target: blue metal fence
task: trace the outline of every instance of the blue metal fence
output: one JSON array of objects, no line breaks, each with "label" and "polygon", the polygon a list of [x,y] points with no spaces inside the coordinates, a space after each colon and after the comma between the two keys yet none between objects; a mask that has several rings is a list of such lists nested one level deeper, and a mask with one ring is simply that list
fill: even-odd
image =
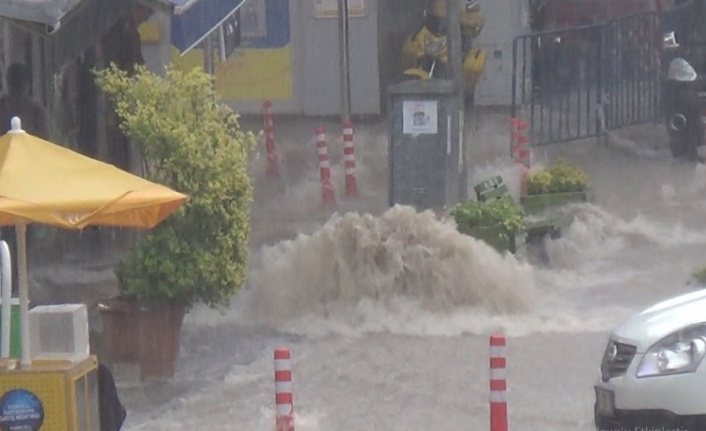
[{"label": "blue metal fence", "polygon": [[531,124],[532,145],[537,146],[598,136],[606,131],[657,120],[660,114],[660,94],[659,90],[660,72],[659,51],[661,39],[656,13],[645,13],[612,20],[607,22],[525,35],[515,38],[513,47],[512,115]]}]

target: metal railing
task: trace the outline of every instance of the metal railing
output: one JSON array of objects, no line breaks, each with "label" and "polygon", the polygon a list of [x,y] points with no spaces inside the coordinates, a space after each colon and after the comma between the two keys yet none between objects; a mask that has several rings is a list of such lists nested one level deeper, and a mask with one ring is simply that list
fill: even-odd
[{"label": "metal railing", "polygon": [[603,23],[523,35],[513,41],[512,115],[530,123],[532,144],[536,146],[594,137],[610,130],[657,120],[660,112],[660,77],[659,44],[661,37],[656,14],[651,12],[616,19]]}]

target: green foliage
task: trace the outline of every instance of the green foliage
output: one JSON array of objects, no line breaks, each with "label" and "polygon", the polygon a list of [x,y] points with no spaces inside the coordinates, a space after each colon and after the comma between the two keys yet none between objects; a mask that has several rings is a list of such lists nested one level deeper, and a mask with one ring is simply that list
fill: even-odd
[{"label": "green foliage", "polygon": [[527,189],[529,195],[535,195],[553,193],[559,193],[582,192],[587,190],[588,186],[588,179],[583,170],[579,167],[570,163],[564,159],[560,159],[553,166],[530,173],[527,179]]},{"label": "green foliage", "polygon": [[503,196],[486,202],[472,201],[456,205],[452,210],[451,213],[455,220],[459,231],[465,234],[470,234],[472,229],[478,227],[494,227],[499,225],[503,226],[506,234],[513,233],[523,232],[526,228],[523,211],[522,207],[515,203],[510,196]]},{"label": "green foliage", "polygon": [[120,262],[116,271],[125,295],[140,300],[169,300],[189,306],[196,302],[202,302],[210,306],[226,305],[243,284],[247,275],[250,205],[252,201],[252,184],[247,169],[248,158],[257,143],[253,134],[240,129],[238,116],[228,107],[218,101],[211,76],[199,69],[186,72],[169,69],[163,77],[153,74],[143,67],[138,67],[133,78],[113,65],[96,73],[97,82],[114,104],[124,132],[136,142],[143,154],[147,168],[147,178],[191,196],[185,205],[148,233],[133,252]]},{"label": "green foliage", "polygon": [[706,285],[706,266],[705,266],[696,270],[692,273],[692,277],[695,282],[700,285]]},{"label": "green foliage", "polygon": [[550,171],[546,169],[542,169],[535,172],[530,173],[527,177],[527,193],[530,195],[534,195],[550,193],[553,188],[552,181],[552,175]]}]

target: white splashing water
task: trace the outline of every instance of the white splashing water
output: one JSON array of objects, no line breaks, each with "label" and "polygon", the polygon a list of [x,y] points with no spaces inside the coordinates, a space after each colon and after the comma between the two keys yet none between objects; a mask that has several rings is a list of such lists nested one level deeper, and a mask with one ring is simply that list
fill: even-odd
[{"label": "white splashing water", "polygon": [[356,318],[343,321],[335,318],[323,319],[318,316],[310,315],[294,321],[281,328],[282,331],[312,338],[340,335],[348,337],[359,337],[372,333],[388,333],[400,335],[417,336],[451,337],[470,334],[481,335],[495,333],[501,333],[514,337],[522,337],[537,333],[546,333],[565,332],[569,333],[585,331],[589,322],[591,330],[607,330],[631,313],[628,309],[619,307],[588,313],[571,306],[565,301],[555,301],[559,308],[548,308],[546,301],[549,296],[541,296],[543,303],[530,313],[522,313],[499,315],[479,308],[461,307],[443,314],[434,313],[421,309],[417,302],[400,300],[392,307],[384,307],[370,300],[362,300],[355,309]]},{"label": "white splashing water", "polygon": [[262,251],[262,267],[251,274],[250,287],[253,291],[250,305],[251,317],[277,324],[312,314],[326,317],[353,309],[362,299],[370,299],[386,306],[391,306],[397,297],[417,300],[423,309],[442,313],[459,306],[479,306],[492,312],[503,314],[528,311],[531,307],[534,290],[531,266],[521,263],[511,254],[501,255],[485,243],[459,233],[453,222],[440,222],[431,211],[418,213],[411,207],[396,206],[379,217],[349,213],[343,216],[334,215],[321,229],[311,235],[301,235],[294,240],[283,242]]},{"label": "white splashing water", "polygon": [[690,231],[680,224],[661,224],[653,221],[641,214],[631,220],[627,221],[617,217],[592,204],[579,204],[569,208],[575,215],[574,221],[563,233],[561,238],[546,242],[548,252],[553,268],[576,268],[588,262],[607,258],[626,248],[646,246],[671,247],[686,244],[695,244],[706,243],[706,233]]},{"label": "white splashing water", "polygon": [[264,177],[265,165],[261,158],[252,161],[252,170],[259,173],[255,180],[256,189],[253,210],[252,243],[257,245],[274,243],[285,238],[292,238],[302,232],[312,233],[326,222],[334,211],[362,210],[378,214],[387,208],[387,141],[378,134],[366,131],[358,131],[354,136],[356,166],[355,173],[359,193],[357,197],[350,198],[346,196],[345,170],[343,164],[343,141],[341,136],[330,136],[327,141],[330,160],[331,178],[335,193],[336,206],[332,208],[324,206],[315,138],[313,136],[287,145],[286,157],[290,161],[282,164],[283,181],[275,181]]},{"label": "white splashing water", "polygon": [[[289,240],[266,247],[258,255],[258,265],[252,269],[248,288],[237,298],[232,312],[220,317],[209,311],[192,311],[188,317],[193,323],[210,324],[236,317],[240,323],[273,325],[288,332],[310,335],[325,335],[332,332],[354,336],[369,332],[385,331],[413,335],[455,335],[465,333],[483,333],[499,328],[514,334],[580,329],[583,321],[599,316],[594,323],[600,326],[602,314],[621,316],[624,310],[605,310],[591,315],[572,309],[557,291],[619,283],[636,276],[636,271],[595,272],[591,269],[628,247],[641,246],[667,247],[686,242],[706,242],[706,236],[689,232],[681,226],[661,225],[641,215],[631,220],[623,220],[593,205],[579,205],[570,209],[575,215],[575,220],[559,239],[545,241],[552,269],[537,269],[511,255],[502,255],[482,242],[458,233],[453,223],[438,221],[432,213],[418,213],[408,207],[395,207],[378,216],[347,213],[342,216],[328,212],[320,210],[321,193],[314,141],[296,147],[296,159],[309,161],[305,171],[298,174],[298,182],[291,185],[277,198],[268,200],[265,214],[277,213],[290,229]],[[375,202],[372,206],[381,212],[385,208],[384,189],[387,165],[386,139],[373,133],[356,132],[356,157],[361,194]],[[496,175],[502,175],[513,198],[519,199],[520,171],[505,153],[507,144],[505,137],[496,130],[477,130],[475,134],[493,142],[485,147],[487,162],[474,164],[469,176],[469,188]],[[341,136],[329,138],[332,173],[340,210],[346,211]],[[536,154],[532,167],[537,170],[550,161],[546,155]],[[706,179],[697,166],[692,189],[700,189],[698,179]],[[663,189],[663,199],[673,198],[669,190]]]},{"label": "white splashing water", "polygon": [[[702,163],[697,163],[694,167],[690,175],[686,175],[682,179],[661,184],[660,187],[660,197],[662,202],[674,206],[678,206],[681,204],[692,204],[696,201],[702,200],[706,191],[706,166]],[[673,160],[672,163],[678,163]]]},{"label": "white splashing water", "polygon": [[692,181],[690,185],[691,186],[689,191],[693,193],[695,192],[702,191],[706,188],[706,166],[702,162],[696,165],[694,170],[693,177]]},{"label": "white splashing water", "polygon": [[[268,196],[264,203],[263,211],[303,217],[317,215],[322,204],[320,174],[316,144],[313,137],[305,141],[294,150],[290,150],[291,156],[301,164],[296,183],[286,182],[280,195],[276,197]],[[355,173],[358,184],[359,195],[355,202],[358,207],[361,202],[371,199],[385,203],[385,191],[387,175],[387,144],[386,139],[370,132],[362,131],[356,133],[354,141],[356,166]],[[339,205],[346,204],[345,171],[343,164],[343,141],[341,136],[332,136],[327,139],[332,184],[334,188],[336,200]],[[257,166],[257,170],[264,171],[264,166]]]},{"label": "white splashing water", "polygon": [[259,267],[253,268],[249,286],[238,298],[232,312],[219,316],[205,309],[195,309],[187,317],[191,323],[213,325],[236,318],[238,324],[275,326],[281,331],[313,337],[326,336],[333,333],[354,337],[371,332],[386,332],[409,335],[453,336],[463,334],[483,334],[499,330],[517,337],[538,332],[568,332],[585,330],[588,321],[594,329],[607,329],[630,313],[625,309],[581,310],[571,305],[566,292],[603,284],[617,284],[636,276],[636,271],[591,273],[582,267],[616,253],[628,244],[660,241],[664,233],[643,219],[626,223],[590,205],[585,205],[564,237],[549,243],[550,254],[564,266],[564,270],[535,268],[510,254],[502,255],[481,241],[459,233],[452,221],[440,221],[430,212],[419,213],[410,207],[397,206],[377,217],[352,213],[342,216],[334,215],[319,231],[263,249]]},{"label": "white splashing water", "polygon": [[[535,268],[511,255],[502,255],[483,243],[458,233],[453,223],[439,220],[431,213],[418,213],[407,207],[396,207],[376,216],[351,213],[339,216],[319,210],[321,199],[314,141],[297,146],[296,151],[306,168],[278,196],[268,195],[256,216],[266,231],[272,229],[269,213],[276,213],[275,221],[284,221],[283,236],[292,239],[264,247],[251,271],[249,286],[235,299],[232,308],[221,314],[204,307],[195,307],[185,318],[188,325],[266,325],[311,338],[339,335],[358,337],[374,331],[417,336],[451,336],[502,331],[512,338],[538,333],[607,331],[635,311],[617,306],[582,304],[573,295],[605,284],[620,285],[640,274],[640,268],[599,272],[590,271],[595,262],[610,260],[629,247],[668,247],[682,241],[706,241],[703,237],[676,226],[657,224],[644,215],[626,221],[592,205],[577,206],[575,221],[560,239],[547,241],[553,267],[547,269]],[[136,430],[198,429],[206,416],[215,429],[229,429],[243,424],[222,423],[219,419],[238,417],[237,410],[249,411],[246,429],[269,431],[273,428],[271,365],[269,352],[253,364],[234,367],[222,383],[186,400],[181,413],[173,412]],[[357,132],[358,179],[363,199],[370,199],[375,207],[384,209],[387,164],[385,139]],[[475,151],[485,151],[489,162],[474,166],[468,187],[499,174],[503,176],[514,198],[519,195],[519,176],[512,163],[502,157],[508,144],[503,131],[483,134],[494,142]],[[319,431],[327,416],[341,410],[321,404],[300,407],[296,430]],[[345,209],[340,139],[332,139],[330,146],[333,178],[342,213]],[[700,166],[694,174],[694,193],[706,188],[706,175]],[[679,198],[683,191],[664,186],[661,192],[664,200]]]},{"label": "white splashing water", "polygon": [[608,132],[609,137],[608,142],[611,147],[620,151],[635,155],[642,158],[650,158],[654,159],[663,158],[668,149],[649,148],[633,139],[624,138],[613,132]]},{"label": "white splashing water", "polygon": [[474,195],[473,187],[482,182],[500,175],[503,179],[503,183],[507,186],[509,195],[517,202],[520,200],[521,170],[518,166],[510,162],[505,158],[499,158],[480,164],[475,165],[471,170],[468,183],[468,188]]},{"label": "white splashing water", "polygon": [[[518,335],[540,332],[583,330],[587,320],[596,328],[608,328],[627,312],[624,308],[578,311],[562,293],[568,290],[620,283],[638,276],[638,270],[593,271],[601,262],[609,260],[628,247],[643,246],[667,247],[686,242],[706,242],[706,237],[690,232],[678,225],[660,225],[641,215],[631,220],[623,220],[591,204],[573,206],[575,220],[559,239],[545,241],[551,264],[551,269],[535,268],[511,255],[502,255],[482,242],[458,233],[453,223],[439,221],[431,212],[419,213],[408,207],[395,207],[378,216],[349,213],[342,216],[335,214],[325,223],[319,220],[331,214],[315,211],[321,200],[318,170],[314,164],[280,199],[272,200],[270,210],[295,216],[299,232],[308,232],[264,248],[259,254],[257,266],[252,268],[249,286],[236,300],[232,312],[220,315],[207,311],[193,310],[187,318],[195,324],[209,324],[236,319],[241,324],[260,324],[276,326],[282,331],[310,336],[323,336],[334,333],[356,336],[369,332],[388,332],[412,335],[455,335],[467,333],[485,333],[499,329]],[[385,195],[378,188],[385,183],[387,162],[385,140],[372,134],[358,133],[356,137],[359,185],[362,193]],[[496,175],[502,175],[513,198],[519,199],[519,168],[497,150],[496,158],[473,166],[469,178],[469,188]],[[344,191],[341,165],[342,139],[331,139],[330,144],[333,176],[339,201]],[[549,161],[539,156],[532,162],[535,170]],[[314,143],[299,150],[315,156]],[[384,208],[384,200],[379,197],[379,208]]]}]

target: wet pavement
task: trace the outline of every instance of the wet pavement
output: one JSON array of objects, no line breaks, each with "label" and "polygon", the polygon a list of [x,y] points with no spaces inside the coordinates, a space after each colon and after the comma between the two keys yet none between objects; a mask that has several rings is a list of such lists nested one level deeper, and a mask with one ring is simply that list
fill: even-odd
[{"label": "wet pavement", "polygon": [[[643,126],[612,135],[608,146],[591,139],[537,149],[533,159],[537,166],[562,156],[582,166],[589,176],[595,201],[580,208],[574,224],[561,238],[547,242],[549,265],[533,265],[511,256],[501,256],[476,240],[452,233],[452,227],[433,219],[386,210],[387,154],[385,124],[365,124],[356,130],[361,197],[355,200],[343,198],[341,134],[333,134],[330,149],[340,212],[371,212],[375,217],[327,221],[334,210],[322,208],[313,129],[319,124],[336,131],[336,121],[282,120],[275,123],[284,180],[274,182],[264,176],[264,155],[252,165],[256,187],[253,219],[251,281],[228,309],[219,311],[196,307],[186,317],[177,375],[171,381],[137,384],[126,379],[117,381],[129,414],[126,430],[271,430],[274,399],[272,350],[281,345],[293,349],[295,406],[299,416],[298,430],[352,430],[483,429],[488,427],[488,335],[501,331],[508,336],[508,397],[511,428],[527,430],[592,430],[593,386],[609,330],[629,316],[654,302],[699,287],[688,284],[690,272],[706,263],[703,252],[706,243],[706,168],[670,158],[661,126]],[[514,180],[503,113],[468,118],[467,140],[472,144],[473,182],[501,172],[511,184]],[[403,270],[364,259],[373,248],[387,256],[399,256]],[[92,269],[101,276],[87,284],[111,283],[107,269]],[[358,242],[346,243],[347,230],[359,233]],[[420,280],[404,279],[410,272],[419,271]]]}]

